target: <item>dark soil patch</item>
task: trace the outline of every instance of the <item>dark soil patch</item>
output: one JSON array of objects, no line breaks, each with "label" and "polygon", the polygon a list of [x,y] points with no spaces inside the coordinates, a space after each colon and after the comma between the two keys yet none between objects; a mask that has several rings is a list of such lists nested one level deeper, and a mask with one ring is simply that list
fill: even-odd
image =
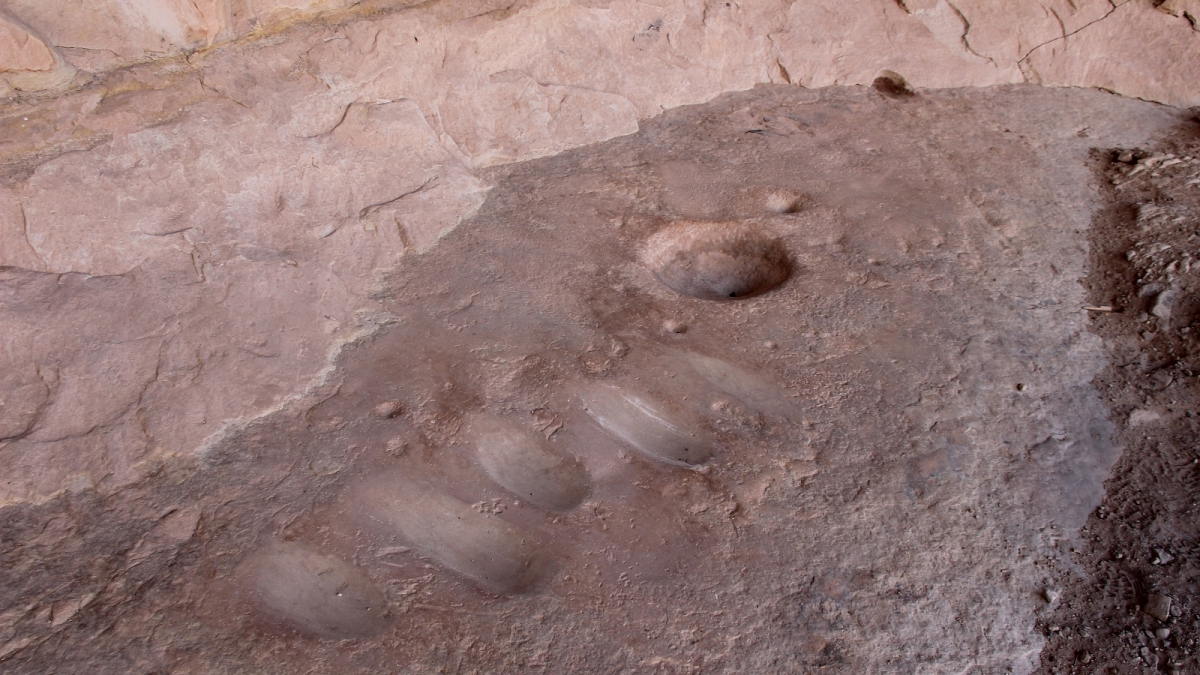
[{"label": "dark soil patch", "polygon": [[1086,282],[1094,307],[1093,330],[1106,341],[1111,365],[1094,381],[1119,429],[1118,442],[1125,450],[1107,483],[1106,498],[1081,531],[1082,547],[1074,552],[1079,573],[1064,579],[1061,599],[1040,622],[1048,637],[1039,673],[1200,673],[1195,644],[1200,638],[1200,520],[1196,502],[1200,495],[1200,326],[1195,325],[1200,287],[1200,123],[1199,119],[1153,149],[1113,149],[1094,153],[1095,170],[1109,205],[1098,214],[1091,232],[1091,270]]}]

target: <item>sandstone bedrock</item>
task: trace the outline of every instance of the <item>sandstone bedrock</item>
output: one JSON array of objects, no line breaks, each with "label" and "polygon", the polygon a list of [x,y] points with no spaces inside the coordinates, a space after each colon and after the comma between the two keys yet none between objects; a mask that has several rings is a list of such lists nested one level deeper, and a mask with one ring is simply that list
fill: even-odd
[{"label": "sandstone bedrock", "polygon": [[[1106,360],[1081,311],[1089,226],[1101,203],[1087,159],[1093,148],[1138,148],[1193,122],[1183,108],[1200,104],[1200,40],[1193,1],[757,3],[485,2],[38,2],[0,1],[0,568],[0,668],[10,672],[302,672],[315,663],[334,672],[434,672],[452,662],[464,672],[588,672],[772,672],[1033,672],[1043,639],[1032,626],[1116,455],[1106,411],[1090,384]],[[724,223],[764,233],[780,269],[745,298],[716,301],[677,292],[644,263],[657,234]],[[446,535],[421,503],[445,504],[538,542],[536,575],[481,588],[476,534]],[[354,581],[367,618],[322,609],[323,565]],[[502,419],[517,449],[478,448],[466,419]],[[559,461],[572,472],[567,487],[512,476]],[[512,497],[512,484],[556,491],[549,510]],[[268,584],[274,570],[312,586],[299,595]],[[383,474],[421,485],[398,496],[371,479]],[[741,267],[714,266],[715,288]]]},{"label": "sandstone bedrock", "polygon": [[[641,124],[638,133],[545,158],[479,170],[448,153],[410,102],[353,103],[325,134],[302,133],[224,98],[202,101],[176,117],[43,162],[10,186],[20,239],[53,268],[3,267],[4,385],[4,665],[12,672],[70,671],[287,672],[316,662],[333,671],[436,672],[450,661],[468,672],[519,672],[536,662],[560,672],[642,672],[801,672],[824,665],[842,672],[1033,672],[1043,639],[1033,625],[1117,454],[1106,412],[1091,382],[1106,360],[1083,310],[1090,218],[1103,206],[1087,162],[1093,147],[1136,147],[1193,122],[1181,110],[1100,92],[1022,85],[890,95],[865,87],[812,90],[777,84],[674,110]],[[758,296],[717,301],[676,293],[641,260],[656,234],[701,223],[750,223],[788,253],[790,276]],[[531,449],[482,460],[469,419],[496,415],[580,470],[583,500],[547,510],[510,492]],[[322,609],[324,566],[355,582],[353,599],[386,597],[386,611]],[[686,462],[663,461],[656,438],[704,439],[704,454]],[[595,411],[594,391],[618,391],[628,403],[617,416]],[[494,547],[523,566],[500,569],[485,554]],[[287,570],[294,585],[263,582],[263,569]],[[437,527],[448,511],[475,526]],[[405,169],[419,156],[429,174]]]}]

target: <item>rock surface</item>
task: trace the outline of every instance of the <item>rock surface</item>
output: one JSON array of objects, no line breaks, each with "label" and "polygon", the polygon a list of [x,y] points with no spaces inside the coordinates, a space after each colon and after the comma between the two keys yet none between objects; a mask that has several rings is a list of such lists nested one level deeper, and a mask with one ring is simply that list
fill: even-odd
[{"label": "rock surface", "polygon": [[[1135,3],[1017,4],[1003,17],[988,3],[951,5],[940,1],[854,5],[733,6],[529,3],[500,11],[488,4],[442,3],[413,9],[364,5],[335,22],[301,24],[271,36],[114,72],[65,96],[10,105],[0,140],[0,266],[60,275],[9,308],[9,358],[22,364],[5,375],[21,390],[46,392],[2,413],[15,439],[38,449],[13,462],[0,490],[0,503],[42,500],[74,481],[121,485],[151,470],[163,457],[196,454],[229,426],[272,410],[321,380],[330,351],[377,325],[379,277],[406,253],[423,251],[483,203],[487,167],[551,154],[636,131],[641,120],[667,109],[771,81],[813,86],[871,82],[884,65],[919,88],[1019,81],[1022,68],[1044,83],[1073,83],[1076,76],[1121,91],[1106,73],[1120,67],[1143,87],[1130,93],[1173,103],[1194,102],[1193,56],[1200,40],[1185,19]],[[54,21],[116,40],[130,30],[159,45],[121,53],[121,64],[238,34],[237,17],[274,17],[275,5],[139,4],[135,10],[114,0],[87,6],[118,23],[86,22],[47,3],[8,2],[3,47],[10,79],[38,75],[60,85],[76,77],[62,50],[102,48],[55,38]],[[1111,39],[1134,40],[1147,30],[1174,50],[1175,59],[1160,64],[1150,49],[1097,68],[1085,49],[1114,49]],[[79,320],[52,289],[65,286],[123,324]],[[287,329],[260,326],[264,312],[291,316]],[[800,126],[785,118],[763,122],[770,133],[789,133]],[[140,416],[135,402],[172,401],[163,412]],[[36,15],[43,39],[11,17]],[[62,344],[41,337],[51,332],[67,336]],[[96,448],[73,461],[79,444]],[[1016,37],[1001,21],[1017,21]],[[333,7],[307,4],[286,11]]]},{"label": "rock surface", "polygon": [[[833,3],[433,2],[261,0],[46,2],[0,2],[0,446],[0,663],[7,672],[295,672],[319,663],[334,672],[373,672],[401,661],[420,673],[458,662],[461,672],[585,671],[583,664],[611,663],[613,672],[893,672],[1032,671],[1043,638],[1032,629],[1050,572],[1099,496],[1113,452],[1105,409],[1089,384],[1104,358],[1080,311],[1089,219],[1101,206],[1086,165],[1089,147],[1138,147],[1182,122],[1179,111],[1102,93],[1043,89],[1014,83],[1098,88],[1175,106],[1200,105],[1200,34],[1192,1],[916,0]],[[673,294],[637,262],[652,234],[684,221],[745,222],[779,235],[789,251],[791,279],[760,297],[717,304]],[[461,423],[472,413],[519,418],[588,478],[547,515],[498,488],[470,454]],[[577,393],[651,372],[668,376],[621,386],[682,410],[706,442],[697,471],[652,463],[590,421]],[[383,516],[361,490],[381,470],[415,475],[432,494]],[[405,519],[444,503],[483,525],[456,533],[426,517],[438,545]],[[284,570],[307,585],[304,594],[238,580],[238,569]],[[331,610],[325,568],[356,581],[355,610]],[[517,552],[499,574],[481,560],[489,546]],[[471,584],[496,577],[522,596],[501,599]],[[1154,315],[1177,321],[1175,297]],[[653,615],[654,605],[692,613]]]},{"label": "rock surface", "polygon": [[0,8],[0,96],[10,92],[51,91],[71,83],[77,75],[76,69],[63,58],[59,50],[24,24]]},{"label": "rock surface", "polygon": [[[269,68],[251,73],[234,58],[182,76],[128,72],[158,85],[86,102],[86,90],[49,101],[28,120],[76,119],[57,157],[9,142],[2,243],[25,264],[0,269],[3,337],[0,658],[7,672],[291,672],[313,667],[355,674],[401,663],[412,672],[517,672],[534,667],[580,673],[600,662],[616,672],[898,672],[1032,672],[1043,638],[1032,629],[1049,578],[1097,502],[1116,449],[1092,380],[1105,360],[1082,311],[1088,223],[1101,205],[1086,161],[1090,147],[1136,147],[1184,122],[1177,110],[1102,93],[1022,86],[890,96],[865,88],[765,87],[642,122],[639,134],[533,161],[484,169],[498,136],[448,145],[445,124],[411,100],[337,99],[294,68],[301,40],[251,47]],[[652,235],[681,220],[749,222],[777,234],[792,258],[791,278],[756,298],[715,302],[675,294],[637,262]],[[510,415],[586,466],[591,496],[564,516],[521,503],[487,477],[461,431],[471,414]],[[277,593],[258,603],[237,584],[238,566],[282,543],[344,562],[345,576],[386,590],[388,624],[338,632],[323,581],[292,610]],[[575,392],[605,381],[671,403],[715,441],[698,470],[649,461],[590,421]],[[497,531],[519,562],[534,539],[547,562],[509,598],[478,586],[479,551]],[[404,520],[443,501],[487,524],[434,543]],[[394,471],[436,495],[384,516],[360,487]],[[324,27],[303,27],[314,49],[349,49],[351,37],[327,41]],[[319,637],[379,632],[378,636],[343,642]]]},{"label": "rock surface", "polygon": [[[618,133],[632,109],[642,119],[668,107],[710,99],[719,93],[767,82],[788,82],[808,87],[871,83],[883,69],[899,73],[919,87],[983,86],[1022,82],[1103,88],[1172,105],[1200,105],[1200,89],[1191,66],[1200,54],[1200,34],[1194,29],[1199,12],[1192,0],[1021,0],[999,4],[982,0],[858,0],[854,2],[690,3],[679,0],[656,6],[621,0],[594,2],[470,0],[417,3],[407,0],[138,0],[99,0],[81,5],[61,0],[5,0],[2,6],[11,19],[0,32],[0,72],[9,72],[10,88],[22,91],[56,88],[72,78],[75,66],[93,74],[231,43],[272,44],[287,26],[304,19],[364,26],[331,50],[345,57],[338,86],[384,84],[421,103],[426,114],[466,114],[473,134],[502,131],[548,118],[567,128],[605,126]],[[435,105],[447,84],[465,96]],[[51,57],[64,77],[46,77]],[[447,130],[461,144],[462,127]],[[519,150],[545,155],[536,145]],[[519,149],[506,147],[496,159]]]}]

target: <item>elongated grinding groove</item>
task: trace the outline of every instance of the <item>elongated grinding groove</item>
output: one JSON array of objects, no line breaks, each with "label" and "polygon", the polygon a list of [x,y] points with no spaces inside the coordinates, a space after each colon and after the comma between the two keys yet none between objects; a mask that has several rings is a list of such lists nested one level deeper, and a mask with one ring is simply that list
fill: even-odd
[{"label": "elongated grinding groove", "polygon": [[596,384],[581,395],[587,411],[605,431],[618,440],[649,457],[670,464],[689,466],[701,464],[712,456],[714,449],[706,434],[695,424],[690,424],[681,416],[668,411],[664,405],[643,394],[639,394],[610,384]]},{"label": "elongated grinding groove", "polygon": [[545,569],[540,553],[541,545],[532,535],[492,514],[479,512],[450,495],[408,479],[395,475],[373,479],[358,490],[358,496],[371,517],[400,536],[423,553],[467,577],[480,587],[500,594],[521,592],[535,583]]},{"label": "elongated grinding groove", "polygon": [[494,417],[480,417],[470,421],[468,433],[480,464],[492,480],[519,497],[539,507],[556,512],[565,512],[577,506],[590,492],[590,482],[586,469],[575,459],[564,456],[553,448],[543,439],[514,423]]},{"label": "elongated grinding groove", "polygon": [[278,542],[269,545],[249,558],[239,567],[239,574],[264,613],[305,633],[327,639],[346,639],[374,636],[391,625],[386,613],[386,597],[370,578],[351,564],[338,558],[320,553],[301,544],[292,542]]}]

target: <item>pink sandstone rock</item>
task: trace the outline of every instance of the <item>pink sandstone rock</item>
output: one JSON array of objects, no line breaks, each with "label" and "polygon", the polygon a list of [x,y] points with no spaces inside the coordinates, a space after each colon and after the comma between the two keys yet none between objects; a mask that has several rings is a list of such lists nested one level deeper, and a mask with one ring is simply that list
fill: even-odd
[{"label": "pink sandstone rock", "polygon": [[0,62],[6,71],[45,71],[54,68],[56,63],[53,53],[47,45],[10,21],[5,21],[0,27]]},{"label": "pink sandstone rock", "polygon": [[[1142,77],[1137,67],[1162,66],[1158,77],[1138,80],[1148,98],[1197,96],[1184,59],[1158,63],[1153,58],[1079,61],[1087,50],[1134,49],[1122,36],[1164,30],[1180,55],[1198,48],[1200,38],[1184,20],[1133,4],[1108,12],[1092,1],[1071,7],[1025,1],[1003,16],[984,2],[880,3],[874,13],[840,5],[652,6],[618,1],[562,6],[535,3],[498,14],[490,3],[429,6],[330,26],[302,24],[268,42],[249,42],[201,52],[177,67],[145,66],[109,75],[92,87],[35,106],[10,121],[16,133],[2,140],[17,179],[0,189],[0,265],[63,275],[82,297],[131,282],[138,289],[138,308],[125,337],[97,343],[82,330],[54,349],[36,339],[35,314],[14,321],[16,360],[46,365],[41,371],[13,370],[14,387],[54,389],[60,373],[89,386],[50,397],[33,428],[23,405],[6,411],[5,428],[17,429],[31,459],[63,470],[13,482],[5,500],[51,494],[82,470],[98,483],[150,469],[153,456],[195,453],[237,420],[255,419],[321,382],[330,352],[388,319],[372,295],[404,256],[424,251],[481,205],[489,183],[480,173],[488,167],[544,156],[637,131],[641,118],[767,81],[813,86],[871,82],[881,71],[894,71],[918,87],[1006,83],[1023,77],[1016,61],[1026,52],[1026,71],[1057,85],[1088,77],[1119,91],[1118,75]],[[93,428],[110,467],[85,470],[46,458],[72,451],[76,436]],[[146,385],[122,348],[138,340],[137,356],[155,351],[159,381]],[[262,312],[286,315],[289,327],[274,333],[257,325]],[[131,397],[154,402],[140,419],[128,413]],[[680,210],[706,213],[702,189]],[[128,364],[129,380],[105,376],[110,364]],[[704,171],[685,162],[686,183]],[[1022,26],[1014,37],[1001,28],[1011,19]]]},{"label": "pink sandstone rock", "polygon": [[[1177,106],[1200,104],[1200,41],[1186,2],[1109,2],[940,0],[785,3],[590,2],[442,2],[409,7],[390,2],[109,0],[85,3],[5,0],[0,33],[0,94],[7,97],[0,126],[0,504],[15,510],[83,494],[112,499],[151,524],[134,541],[96,544],[96,557],[125,555],[148,575],[203,528],[204,517],[192,507],[162,513],[130,496],[155,478],[205,474],[215,462],[262,449],[229,441],[263,421],[297,418],[305,433],[337,434],[344,419],[306,415],[347,386],[341,357],[388,327],[427,319],[396,313],[396,298],[442,310],[434,324],[451,323],[476,300],[452,279],[491,263],[462,255],[462,269],[426,269],[410,287],[394,278],[437,253],[440,238],[480,212],[491,188],[514,164],[635,133],[649,117],[759,85],[869,85],[882,73],[895,73],[918,89],[1023,83],[1106,89]],[[896,284],[897,303],[967,285],[977,268],[1002,270],[1018,291],[1029,279],[979,254],[1025,256],[1047,286],[1022,290],[1031,303],[1050,296],[1074,306],[1092,203],[1083,126],[1108,145],[1139,145],[1176,122],[1175,111],[1093,92],[1055,92],[1022,86],[1022,105],[990,118],[1000,93],[919,92],[915,100],[949,135],[931,139],[925,126],[904,126],[876,91],[850,88],[813,107],[824,94],[785,87],[788,105],[772,108],[770,87],[712,119],[695,114],[689,124],[720,123],[737,143],[763,138],[783,148],[820,126],[826,139],[807,154],[830,164],[785,167],[811,173],[787,195],[820,194],[826,209],[817,229],[846,226],[836,238],[800,232],[808,268],[856,250],[876,260],[918,246],[937,257],[958,246],[959,278],[918,277],[928,288]],[[538,249],[536,235],[582,216],[619,251],[631,226],[611,202],[714,220],[733,202],[753,218],[789,218],[794,209],[771,206],[779,170],[735,199],[726,194],[738,179],[710,158],[638,156],[616,142],[618,162],[564,176],[544,167],[556,217],[528,222],[510,212],[505,227],[532,237],[514,264],[553,268],[561,251]],[[101,585],[2,609],[0,659],[39,645],[23,638],[67,626],[97,598],[107,608],[124,594]],[[855,203],[883,187],[901,197],[896,214],[943,214],[909,230],[886,219],[872,241],[857,240]],[[993,419],[931,390],[904,392],[905,417],[924,432],[957,419]],[[294,464],[293,445],[272,446],[247,479],[281,484],[290,473],[329,477],[348,464]],[[627,262],[586,299],[660,292]],[[829,288],[888,289],[873,273],[838,264],[822,282]],[[818,116],[858,108],[873,110],[879,121],[848,137]],[[906,148],[919,146],[945,201],[893,183],[919,179]],[[965,359],[1025,378],[1024,365],[976,343]],[[857,175],[834,190],[828,178],[871,162],[887,146],[894,175]],[[890,372],[890,360],[858,363],[856,350],[881,340],[875,333],[837,353],[858,373]],[[1008,171],[1004,191],[969,182],[974,157]],[[486,399],[536,367],[521,356],[519,368],[492,376]],[[83,539],[49,526],[37,538],[58,551]],[[600,319],[575,306],[551,339]],[[604,347],[579,357],[602,371],[621,349]],[[421,335],[405,344],[442,343],[474,326],[458,322],[434,339]],[[1034,194],[1047,212],[1009,202],[1006,194]],[[1001,135],[1027,124],[1038,148]],[[686,316],[690,330],[672,336],[703,339],[705,323]],[[1095,344],[1064,341],[1093,364]],[[491,231],[486,209],[465,236]],[[78,85],[76,66],[99,73],[93,84]],[[484,314],[505,317],[515,304],[498,303]],[[594,278],[596,269],[582,265],[567,278]],[[439,396],[455,389],[438,380],[426,388]],[[490,294],[502,287],[499,277],[478,282]],[[1070,184],[1069,202],[1045,185]],[[962,231],[977,232],[979,242],[953,242]],[[407,440],[380,445],[401,455]],[[922,463],[940,473],[945,456]],[[956,156],[961,141],[979,154]],[[451,365],[479,355],[460,351]],[[767,501],[769,482],[754,489]],[[766,150],[745,161],[769,161]]]},{"label": "pink sandstone rock", "polygon": [[1196,75],[1195,63],[1200,63],[1200,32],[1193,30],[1189,22],[1156,11],[1150,3],[1130,0],[1114,8],[1108,17],[1088,24],[1077,31],[1031,52],[1023,64],[1029,80],[1041,84],[1103,88],[1128,96],[1184,107],[1200,104],[1200,79]]},{"label": "pink sandstone rock", "polygon": [[53,90],[69,82],[76,74],[76,69],[63,60],[57,50],[22,23],[0,7],[0,97],[9,90],[28,91]]},{"label": "pink sandstone rock", "polygon": [[1156,7],[1161,11],[1175,17],[1182,18],[1188,21],[1194,30],[1200,30],[1200,1],[1196,0],[1166,0]]},{"label": "pink sandstone rock", "polygon": [[[1025,0],[998,5],[980,0],[864,0],[853,2],[714,4],[710,7],[679,1],[653,6],[619,0],[563,5],[535,1],[516,6],[493,0],[410,7],[410,0],[360,4],[355,0],[103,0],[82,7],[38,0],[7,0],[7,9],[46,35],[47,44],[30,43],[18,29],[0,50],[0,69],[31,71],[22,62],[46,64],[47,50],[56,50],[84,69],[99,72],[217,44],[253,33],[274,34],[284,25],[324,15],[385,10],[392,13],[367,24],[347,25],[345,44],[330,44],[318,61],[336,60],[345,83],[347,66],[363,69],[347,80],[364,86],[363,76],[419,100],[439,99],[438,108],[453,136],[465,123],[452,115],[471,102],[508,111],[479,126],[471,121],[469,135],[499,136],[522,135],[508,127],[544,117],[559,137],[584,136],[591,142],[628,131],[626,99],[642,118],[660,110],[769,81],[815,86],[870,83],[883,69],[898,73],[917,87],[983,86],[1026,81],[1065,86],[1094,86],[1174,105],[1200,104],[1200,94],[1188,67],[1199,51],[1194,0],[1169,0],[1153,12],[1150,0],[1105,1]],[[519,151],[501,148],[468,150],[486,165],[554,152],[552,146]],[[45,79],[27,82],[25,89],[58,86],[61,82]],[[455,97],[447,98],[438,91],[451,82]]]}]

